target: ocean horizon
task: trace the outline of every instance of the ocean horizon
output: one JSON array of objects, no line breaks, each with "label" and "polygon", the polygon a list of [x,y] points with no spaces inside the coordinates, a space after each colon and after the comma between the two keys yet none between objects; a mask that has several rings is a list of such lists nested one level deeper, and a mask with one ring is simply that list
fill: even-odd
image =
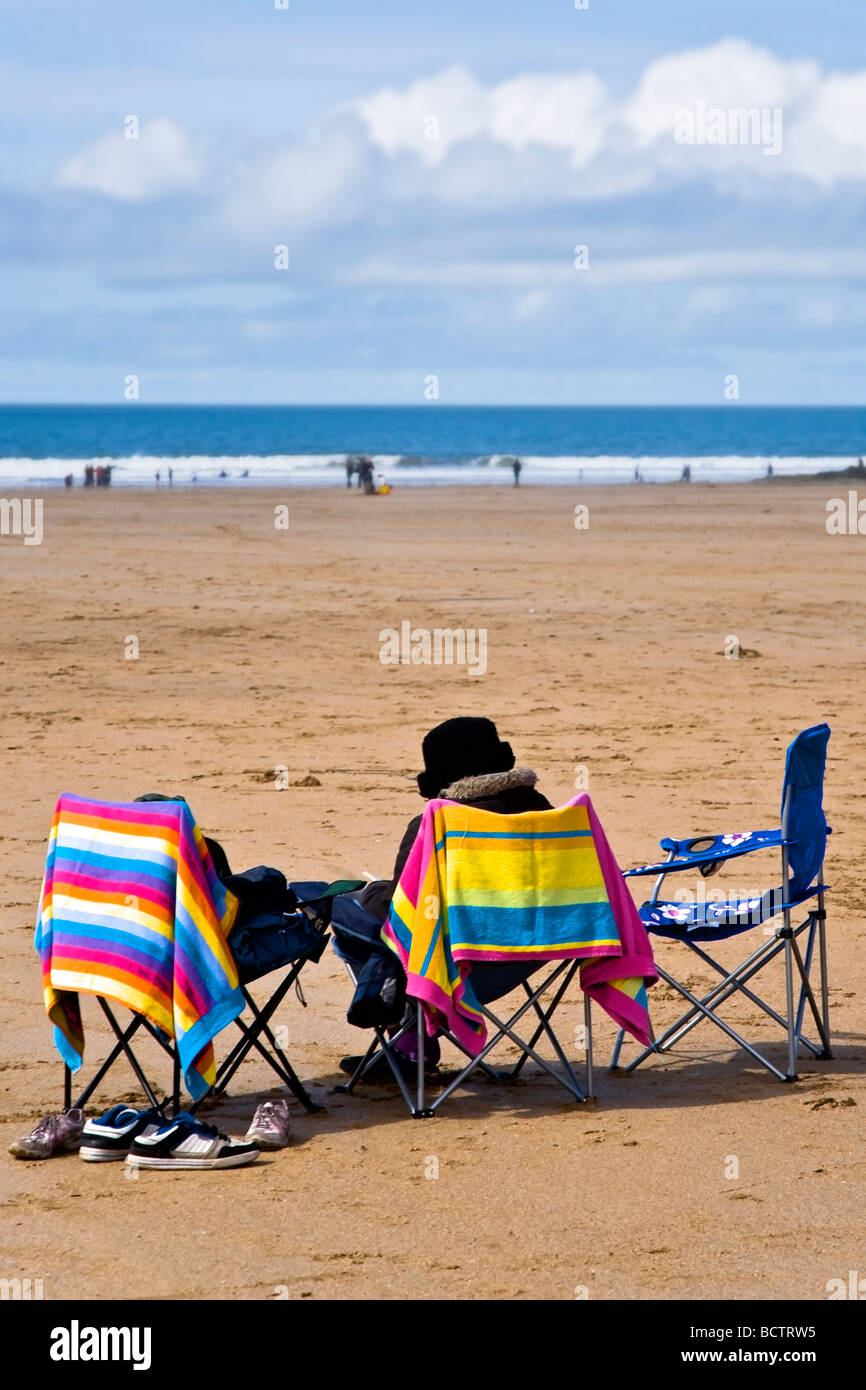
[{"label": "ocean horizon", "polygon": [[735,401],[719,406],[451,406],[435,402],[414,406],[153,405],[133,402],[117,405],[0,405],[0,486],[61,486],[67,473],[82,483],[85,466],[111,463],[113,485],[144,486],[166,481],[171,468],[175,485],[224,486],[252,485],[345,486],[346,459],[364,453],[394,486],[510,483],[512,458],[521,458],[521,484],[616,483],[677,481],[687,466],[694,482],[748,481],[768,475],[799,476],[853,465],[866,449],[866,408],[858,406],[748,406]]}]

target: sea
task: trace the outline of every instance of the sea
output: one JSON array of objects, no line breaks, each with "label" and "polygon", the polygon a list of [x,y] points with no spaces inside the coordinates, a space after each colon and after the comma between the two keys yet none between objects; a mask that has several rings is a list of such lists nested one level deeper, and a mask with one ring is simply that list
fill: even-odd
[{"label": "sea", "polygon": [[745,481],[773,475],[802,475],[848,467],[866,452],[866,407],[748,406],[735,402],[709,407],[598,407],[450,406],[435,402],[414,406],[153,405],[132,401],[119,405],[0,405],[0,488],[62,486],[66,474],[81,484],[86,466],[111,463],[113,486],[165,485],[171,468],[174,486],[251,487],[258,485],[345,486],[347,459],[363,453],[393,487],[505,484],[512,482],[512,458],[522,461],[521,485],[663,482],[680,480],[686,468],[694,482]]}]

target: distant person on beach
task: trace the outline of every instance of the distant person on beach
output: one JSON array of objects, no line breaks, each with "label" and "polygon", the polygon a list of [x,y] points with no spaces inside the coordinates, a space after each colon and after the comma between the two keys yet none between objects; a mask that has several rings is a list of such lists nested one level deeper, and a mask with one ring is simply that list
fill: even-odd
[{"label": "distant person on beach", "polygon": [[767,478],[772,478],[774,474],[773,473],[773,468],[772,463],[768,463],[767,468],[766,474]]},{"label": "distant person on beach", "polygon": [[95,481],[97,487],[102,487],[104,484],[104,468],[101,466],[97,466],[95,472]]},{"label": "distant person on beach", "polygon": [[161,483],[161,476],[160,471],[156,471],[155,476],[156,486],[159,487]]},{"label": "distant person on beach", "polygon": [[348,458],[345,465],[346,473],[346,487],[351,489],[353,476],[355,469],[354,459]]},{"label": "distant person on beach", "polygon": [[108,488],[111,484],[113,465],[107,465],[103,467],[102,485]]},{"label": "distant person on beach", "polygon": [[690,464],[686,463],[683,467],[682,471],[681,480],[687,483],[691,481],[691,471]]},{"label": "distant person on beach", "polygon": [[520,476],[522,468],[521,462],[519,458],[515,458],[512,463],[512,467],[514,478],[514,486],[517,487],[520,485]]},{"label": "distant person on beach", "polygon": [[89,464],[85,466],[84,473],[84,487],[92,487],[94,483],[94,466]]},{"label": "distant person on beach", "polygon": [[858,474],[863,475],[866,471],[866,465],[864,465],[864,460],[862,456],[858,460],[857,470]]},{"label": "distant person on beach", "polygon": [[[487,718],[456,716],[428,731],[421,744],[424,769],[416,778],[420,795],[426,800],[442,797],[497,814],[508,815],[551,809],[551,803],[536,789],[537,775],[527,767],[515,767],[515,756],[509,743],[500,740],[495,723]],[[399,846],[391,880],[372,881],[358,894],[357,902],[378,925],[385,921],[396,888],[423,818],[419,814],[410,821]],[[417,1074],[417,1037],[415,1003],[410,999],[403,1022],[412,1024],[394,1046],[407,1075]],[[392,1082],[393,1076],[383,1056],[364,1075],[365,1082]],[[439,1062],[439,1039],[425,1037],[425,1064],[432,1069]],[[339,1062],[342,1072],[352,1075],[360,1062],[360,1057],[346,1057]]]},{"label": "distant person on beach", "polygon": [[368,458],[362,458],[357,465],[358,473],[358,484],[362,489],[365,495],[374,495],[376,490],[374,479],[372,461]]},{"label": "distant person on beach", "polygon": [[168,483],[169,487],[173,487],[173,470],[170,466],[167,471]]},{"label": "distant person on beach", "polygon": [[642,480],[640,470],[636,464],[634,472],[634,482],[640,483]]},{"label": "distant person on beach", "polygon": [[74,475],[70,473],[64,476],[64,484],[66,488],[71,488],[74,484]]}]

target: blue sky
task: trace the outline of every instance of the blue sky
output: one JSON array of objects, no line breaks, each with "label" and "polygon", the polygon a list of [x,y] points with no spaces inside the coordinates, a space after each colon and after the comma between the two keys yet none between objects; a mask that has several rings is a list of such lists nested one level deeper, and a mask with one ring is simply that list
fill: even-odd
[{"label": "blue sky", "polygon": [[[672,1],[592,0],[584,11],[569,0],[364,0],[291,0],[288,12],[268,0],[156,0],[133,6],[102,0],[0,0],[0,400],[121,401],[125,377],[138,375],[142,401],[419,402],[431,373],[447,402],[719,403],[727,376],[737,375],[743,402],[860,402],[865,371],[866,19],[851,0],[818,10],[812,3],[730,0],[722,7]],[[749,143],[679,143],[674,129],[700,110],[779,112],[780,147],[768,152],[770,124]],[[289,269],[275,269],[275,246],[289,247]],[[588,266],[574,267],[577,245],[588,247]]]}]

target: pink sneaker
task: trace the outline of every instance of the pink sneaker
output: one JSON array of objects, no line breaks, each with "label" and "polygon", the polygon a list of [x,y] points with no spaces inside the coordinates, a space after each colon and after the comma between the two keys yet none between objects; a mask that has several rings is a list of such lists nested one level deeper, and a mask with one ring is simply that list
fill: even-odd
[{"label": "pink sneaker", "polygon": [[274,1150],[288,1147],[290,1136],[290,1119],[288,1106],[285,1100],[280,1100],[264,1102],[257,1108],[252,1122],[245,1136],[247,1140],[254,1142],[263,1150]]},{"label": "pink sneaker", "polygon": [[74,1108],[57,1115],[49,1115],[40,1120],[28,1136],[15,1141],[9,1147],[9,1152],[16,1158],[34,1160],[47,1158],[60,1151],[75,1152],[80,1146],[85,1120],[84,1111]]}]

